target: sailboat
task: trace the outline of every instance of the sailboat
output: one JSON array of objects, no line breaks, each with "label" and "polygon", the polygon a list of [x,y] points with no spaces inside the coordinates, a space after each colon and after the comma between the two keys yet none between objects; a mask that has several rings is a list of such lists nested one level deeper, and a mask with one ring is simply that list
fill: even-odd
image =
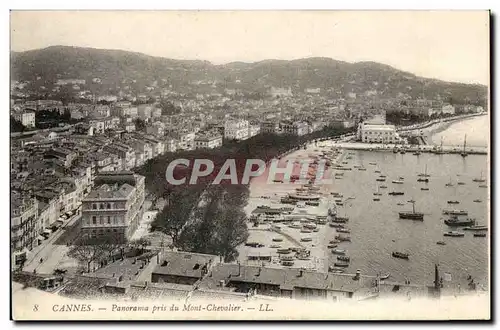
[{"label": "sailboat", "polygon": [[463,151],[461,154],[461,156],[465,158],[466,157],[469,155],[466,153],[466,139],[467,135],[465,134],[464,138],[464,142]]},{"label": "sailboat", "polygon": [[402,219],[414,220],[423,221],[424,219],[424,214],[420,212],[416,212],[415,209],[415,201],[411,200],[412,206],[413,208],[411,212],[409,211],[405,211],[399,212],[399,218]]},{"label": "sailboat", "polygon": [[377,191],[372,194],[375,196],[381,196],[382,194],[382,192],[381,194],[379,190],[380,188],[381,187],[377,186]]},{"label": "sailboat", "polygon": [[483,176],[483,171],[481,171],[481,173],[480,178],[475,178],[474,177],[473,182],[479,182],[481,183],[486,181],[486,180]]},{"label": "sailboat", "polygon": [[440,154],[444,154],[443,145],[443,137],[441,137],[441,141],[439,149],[438,149],[433,153]]},{"label": "sailboat", "polygon": [[427,163],[425,167],[425,172],[422,174],[417,175],[421,178],[419,178],[416,180],[419,182],[429,182],[429,181],[428,177],[431,176],[427,174]]},{"label": "sailboat", "polygon": [[450,177],[450,180],[448,184],[447,182],[445,186],[447,187],[451,187],[455,185],[452,183],[451,175]]}]

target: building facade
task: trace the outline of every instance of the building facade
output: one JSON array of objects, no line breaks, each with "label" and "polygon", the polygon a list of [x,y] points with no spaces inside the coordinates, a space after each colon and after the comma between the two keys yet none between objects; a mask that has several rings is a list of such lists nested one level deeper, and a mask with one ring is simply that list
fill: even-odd
[{"label": "building facade", "polygon": [[195,147],[197,149],[213,149],[222,146],[223,141],[222,136],[223,135],[217,134],[211,134],[205,133],[207,134],[197,134],[197,135],[194,141]]},{"label": "building facade", "polygon": [[358,138],[361,142],[368,143],[398,143],[402,141],[398,134],[394,125],[369,124],[365,123],[360,123],[358,127]]},{"label": "building facade", "polygon": [[34,198],[28,198],[15,194],[11,194],[11,250],[13,254],[13,263],[18,266],[26,260],[26,251],[33,249],[33,247],[37,245],[38,236],[43,228],[42,228],[38,218],[38,201]]},{"label": "building facade", "polygon": [[224,125],[224,137],[229,140],[235,139],[236,140],[244,140],[248,138],[249,134],[249,122],[246,120],[239,119],[235,120],[227,120]]}]

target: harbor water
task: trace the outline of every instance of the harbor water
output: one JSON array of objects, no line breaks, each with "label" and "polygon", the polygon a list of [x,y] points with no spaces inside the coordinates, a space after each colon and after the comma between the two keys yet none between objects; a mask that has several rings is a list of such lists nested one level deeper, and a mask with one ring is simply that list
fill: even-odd
[{"label": "harbor water", "polygon": [[[485,237],[473,237],[473,232],[465,232],[465,237],[443,237],[444,232],[460,229],[447,227],[444,222],[446,216],[442,213],[444,209],[460,209],[468,211],[470,217],[476,218],[478,224],[488,225],[489,189],[480,187],[483,183],[474,182],[473,178],[488,177],[487,155],[470,155],[464,158],[457,154],[446,154],[440,155],[423,153],[419,155],[357,150],[344,150],[343,160],[352,170],[343,171],[343,179],[334,179],[333,184],[322,186],[323,202],[319,207],[311,207],[313,213],[326,213],[326,200],[331,201],[329,193],[334,191],[343,194],[343,200],[354,197],[338,207],[338,215],[350,217],[346,226],[350,231],[351,242],[341,242],[337,248],[346,249],[351,261],[345,273],[354,273],[358,270],[368,275],[385,274],[390,273],[390,281],[405,283],[407,279],[413,284],[431,284],[434,279],[434,265],[438,263],[441,273],[451,273],[451,281],[445,282],[445,286],[459,286],[466,288],[469,274],[482,287],[487,288],[489,263],[488,254],[489,234]],[[443,131],[436,134],[433,139],[440,141],[442,136],[450,145],[463,143],[463,134],[474,144],[483,146],[488,144],[488,120],[487,115],[453,124]],[[296,184],[266,184],[256,179],[251,185],[251,195],[248,210],[262,204],[272,205],[273,201],[269,199],[260,199],[261,195],[280,196],[294,191]],[[335,229],[327,226],[315,234],[314,249],[321,248],[322,252],[315,251],[315,258],[325,258],[320,264],[326,268],[333,265],[338,258],[327,247],[329,241],[334,239],[337,234]],[[413,210],[409,200],[415,200],[415,211],[424,213],[424,221],[400,220],[397,212]],[[316,149],[329,150],[331,145],[325,143],[291,154],[288,158],[306,157]],[[409,253],[409,260],[393,258],[391,254],[396,251]],[[418,174],[426,172],[430,175],[428,183],[417,182]],[[404,192],[404,195],[396,196],[387,195],[393,191]],[[375,181],[381,174],[386,176],[386,182]],[[377,191],[381,193],[379,202],[373,200]],[[363,166],[367,171],[360,171],[353,166]],[[391,183],[402,178],[403,184]],[[460,204],[447,204],[452,199]],[[446,245],[437,245],[437,241],[444,241]],[[388,188],[379,188],[383,184]],[[429,190],[420,190],[425,186]],[[276,233],[269,233],[270,238]],[[451,182],[452,186],[445,186]]]}]

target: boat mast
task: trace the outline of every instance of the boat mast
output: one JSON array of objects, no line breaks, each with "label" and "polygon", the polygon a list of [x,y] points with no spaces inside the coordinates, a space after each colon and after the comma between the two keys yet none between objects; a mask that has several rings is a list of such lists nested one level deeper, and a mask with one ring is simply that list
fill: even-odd
[{"label": "boat mast", "polygon": [[466,149],[466,139],[467,135],[465,133],[464,140],[463,153],[465,153]]}]

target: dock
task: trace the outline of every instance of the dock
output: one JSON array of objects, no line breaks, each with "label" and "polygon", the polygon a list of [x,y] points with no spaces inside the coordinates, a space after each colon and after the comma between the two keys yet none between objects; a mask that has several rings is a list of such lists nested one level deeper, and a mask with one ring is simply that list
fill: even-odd
[{"label": "dock", "polygon": [[[434,153],[438,150],[437,146],[430,145],[410,146],[404,146],[392,144],[370,144],[358,142],[342,142],[334,144],[335,146],[341,148],[349,150],[364,150],[369,151],[392,152],[396,148],[399,150],[404,149],[408,153],[418,152],[425,153]],[[476,154],[479,155],[484,155],[488,154],[488,147],[470,147],[466,147],[465,152],[472,155]],[[461,154],[464,150],[461,148],[454,146],[442,146],[442,153],[447,154]]]}]

